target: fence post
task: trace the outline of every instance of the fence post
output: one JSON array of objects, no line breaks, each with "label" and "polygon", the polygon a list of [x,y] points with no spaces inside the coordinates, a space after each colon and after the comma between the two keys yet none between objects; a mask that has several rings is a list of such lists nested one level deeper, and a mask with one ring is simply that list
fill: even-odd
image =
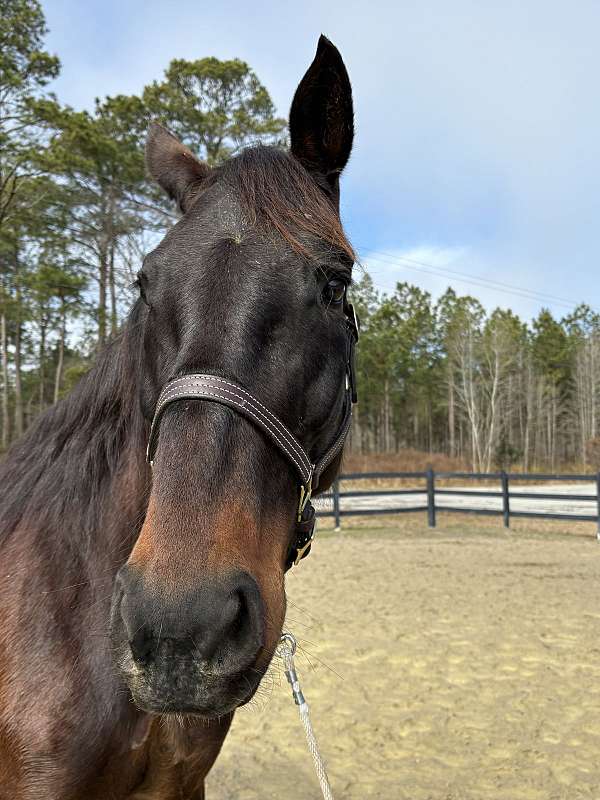
[{"label": "fence post", "polygon": [[340,531],[341,529],[340,499],[339,486],[339,480],[340,479],[336,478],[333,485],[333,505],[335,525],[335,531]]},{"label": "fence post", "polygon": [[597,507],[597,539],[600,543],[600,472],[598,472],[596,478]]},{"label": "fence post", "polygon": [[427,470],[426,474],[427,480],[427,499],[428,521],[428,526],[435,529],[436,525],[435,492],[435,480],[433,468],[430,466]]},{"label": "fence post", "polygon": [[510,507],[509,484],[509,479],[507,474],[503,469],[500,474],[501,475],[502,497],[502,504],[504,527],[509,529],[510,525]]}]

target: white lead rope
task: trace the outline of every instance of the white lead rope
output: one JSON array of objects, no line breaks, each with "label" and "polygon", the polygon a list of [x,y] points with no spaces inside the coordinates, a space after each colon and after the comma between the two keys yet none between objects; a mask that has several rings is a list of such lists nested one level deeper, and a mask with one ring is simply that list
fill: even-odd
[{"label": "white lead rope", "polygon": [[293,635],[287,632],[282,634],[279,647],[280,653],[284,661],[286,678],[291,686],[294,700],[297,705],[306,736],[308,747],[312,757],[324,800],[334,800],[323,760],[319,751],[309,714],[309,708],[301,689],[294,663],[294,657],[296,650],[296,641]]}]

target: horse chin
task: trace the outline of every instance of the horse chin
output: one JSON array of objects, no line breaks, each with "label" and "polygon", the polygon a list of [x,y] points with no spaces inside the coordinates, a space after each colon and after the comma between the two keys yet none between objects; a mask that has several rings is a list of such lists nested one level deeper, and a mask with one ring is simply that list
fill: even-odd
[{"label": "horse chin", "polygon": [[137,668],[130,672],[124,671],[124,677],[134,702],[139,710],[152,715],[179,715],[199,717],[206,719],[216,719],[232,713],[239,707],[249,702],[256,692],[265,671],[255,668],[229,677],[205,675],[193,665],[186,669],[186,675],[174,675],[172,670],[167,669],[159,670],[155,667],[143,669]]}]

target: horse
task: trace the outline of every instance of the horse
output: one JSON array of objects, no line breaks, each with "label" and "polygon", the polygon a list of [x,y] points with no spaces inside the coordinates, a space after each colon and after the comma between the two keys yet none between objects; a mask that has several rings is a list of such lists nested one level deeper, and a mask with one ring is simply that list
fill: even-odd
[{"label": "horse", "polygon": [[285,615],[285,573],[311,546],[314,522],[310,496],[329,488],[340,467],[353,387],[351,352],[357,330],[346,294],[355,257],[339,218],[339,177],[350,156],[354,133],[352,91],[345,65],[335,45],[321,36],[314,59],[295,91],[289,118],[289,147],[254,145],[214,167],[203,163],[163,127],[152,123],[146,143],[147,171],[180,208],[181,217],[143,262],[137,281],[139,295],[121,329],[69,395],[38,417],[0,465],[0,798],[14,800],[198,800],[204,797],[204,780],[218,755],[236,708],[251,700],[276,651]]}]

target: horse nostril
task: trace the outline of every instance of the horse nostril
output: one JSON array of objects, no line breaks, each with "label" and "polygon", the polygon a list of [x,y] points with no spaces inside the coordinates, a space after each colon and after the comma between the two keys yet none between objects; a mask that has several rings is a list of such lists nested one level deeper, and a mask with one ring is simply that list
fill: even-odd
[{"label": "horse nostril", "polygon": [[154,655],[153,646],[154,638],[152,629],[147,624],[147,607],[142,582],[139,575],[126,564],[121,569],[117,575],[115,583],[115,604],[113,608],[113,619],[118,619],[119,623],[117,630],[121,629],[121,636],[128,644],[133,658],[136,663],[143,665]]},{"label": "horse nostril", "polygon": [[225,615],[223,630],[225,637],[240,645],[247,638],[252,636],[254,627],[258,621],[253,611],[256,603],[254,598],[250,597],[250,592],[245,588],[237,590],[235,594],[229,599],[227,607],[230,613],[230,620]]},{"label": "horse nostril", "polygon": [[[263,645],[263,610],[260,592],[258,586],[252,577],[243,572],[238,579],[238,584],[229,607],[233,612],[230,620],[225,629],[225,635],[229,638],[239,647],[253,647],[256,651]],[[235,597],[235,604],[232,602]]]},{"label": "horse nostril", "polygon": [[244,612],[242,596],[237,592],[227,598],[223,609],[222,618],[223,627],[226,628],[230,625],[234,625],[238,619]]},{"label": "horse nostril", "polygon": [[150,659],[153,646],[153,639],[144,625],[133,635],[129,642],[130,647],[133,658],[138,664],[143,665],[147,663]]},{"label": "horse nostril", "polygon": [[263,625],[262,602],[257,584],[251,576],[246,573],[240,573],[230,580],[221,595],[221,602],[214,596],[205,599],[206,605],[203,612],[199,614],[198,623],[193,638],[197,650],[204,659],[216,661],[220,666],[232,665],[240,663],[255,655],[263,644]]}]

